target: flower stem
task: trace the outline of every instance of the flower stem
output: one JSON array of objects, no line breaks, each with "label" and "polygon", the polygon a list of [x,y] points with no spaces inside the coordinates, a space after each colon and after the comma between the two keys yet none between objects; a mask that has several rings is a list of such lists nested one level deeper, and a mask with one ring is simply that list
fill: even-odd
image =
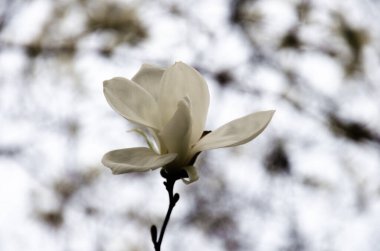
[{"label": "flower stem", "polygon": [[174,185],[177,180],[183,178],[187,176],[186,173],[181,172],[177,173],[168,173],[166,170],[162,169],[161,174],[166,180],[164,183],[165,186],[169,196],[169,205],[160,233],[160,234],[157,240],[157,229],[155,225],[152,225],[151,229],[151,233],[152,241],[154,245],[155,251],[159,251],[161,250],[161,246],[165,232],[167,226],[170,219],[171,214],[174,207],[178,201],[180,197],[178,193],[173,194]]}]

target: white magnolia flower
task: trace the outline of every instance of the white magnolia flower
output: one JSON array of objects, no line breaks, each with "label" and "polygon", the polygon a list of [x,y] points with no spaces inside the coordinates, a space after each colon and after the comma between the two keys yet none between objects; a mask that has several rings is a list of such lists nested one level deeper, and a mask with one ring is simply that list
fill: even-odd
[{"label": "white magnolia flower", "polygon": [[189,177],[183,181],[189,183],[198,180],[197,172],[193,164],[196,157],[202,151],[217,148],[235,146],[249,142],[261,133],[269,123],[273,115],[273,110],[253,113],[230,122],[204,136],[204,130],[209,104],[209,92],[206,82],[196,70],[182,62],[178,62],[166,69],[144,64],[136,75],[130,80],[121,77],[117,77],[110,80],[104,81],[104,93],[108,102],[113,109],[128,120],[139,126],[136,131],[142,134],[148,142],[149,148],[142,147],[114,150],[105,154],[102,160],[103,164],[111,169],[114,174],[119,174],[131,172],[141,172],[156,169],[160,167],[164,168],[169,172],[184,169]]}]

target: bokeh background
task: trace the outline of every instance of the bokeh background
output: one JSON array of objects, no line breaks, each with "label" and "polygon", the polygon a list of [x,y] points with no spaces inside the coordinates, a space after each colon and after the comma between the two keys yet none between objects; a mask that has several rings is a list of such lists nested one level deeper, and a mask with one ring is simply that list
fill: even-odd
[{"label": "bokeh background", "polygon": [[128,130],[135,128],[108,107],[102,92],[102,81],[117,76],[132,77],[143,62],[166,67],[179,60],[191,65],[202,73],[209,84],[211,99],[207,129],[212,130],[230,120],[254,111],[272,109],[277,111],[269,127],[254,141],[244,146],[210,151],[202,154],[198,161],[201,179],[192,185],[176,184],[176,190],[181,194],[165,236],[162,250],[295,251],[374,251],[380,249],[380,0],[203,0],[185,1],[175,0],[141,1],[93,0],[0,0],[0,251],[30,250],[75,251],[128,251],[153,250],[149,230],[151,224],[161,224],[167,208],[167,195],[158,172],[114,176],[100,162],[102,155],[112,149],[144,145],[143,139]]}]

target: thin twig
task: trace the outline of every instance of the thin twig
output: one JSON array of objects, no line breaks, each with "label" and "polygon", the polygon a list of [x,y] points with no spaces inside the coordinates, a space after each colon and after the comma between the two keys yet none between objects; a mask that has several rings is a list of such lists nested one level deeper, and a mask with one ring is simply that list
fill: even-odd
[{"label": "thin twig", "polygon": [[161,250],[161,246],[165,232],[167,226],[173,209],[178,201],[180,197],[178,193],[173,194],[174,185],[177,180],[186,177],[186,172],[185,174],[181,172],[179,173],[175,173],[173,174],[169,173],[163,169],[163,171],[161,171],[161,175],[167,180],[164,183],[165,186],[169,196],[169,206],[162,226],[158,240],[157,239],[157,229],[155,225],[152,225],[151,230],[151,235],[155,250],[155,251],[159,251]]}]

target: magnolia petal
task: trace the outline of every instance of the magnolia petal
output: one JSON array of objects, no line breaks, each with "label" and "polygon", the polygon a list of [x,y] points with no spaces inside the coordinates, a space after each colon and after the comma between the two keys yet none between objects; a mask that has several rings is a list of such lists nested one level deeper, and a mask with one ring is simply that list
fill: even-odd
[{"label": "magnolia petal", "polygon": [[145,142],[148,145],[149,149],[153,150],[154,152],[158,154],[160,153],[159,146],[156,145],[155,139],[153,135],[151,135],[150,131],[145,128],[136,128],[129,131],[134,132],[135,132],[144,138]]},{"label": "magnolia petal", "polygon": [[196,167],[192,166],[187,166],[183,168],[186,172],[188,176],[188,178],[184,178],[182,179],[184,183],[189,184],[198,180],[199,178],[198,173]]},{"label": "magnolia petal", "polygon": [[143,64],[137,73],[131,80],[137,83],[141,86],[154,97],[156,101],[158,101],[160,92],[160,81],[165,70],[164,68],[157,67],[147,64]]},{"label": "magnolia petal", "polygon": [[177,154],[173,153],[166,154],[162,155],[157,154],[153,151],[148,148],[140,147],[135,148],[129,148],[110,151],[103,156],[102,161],[103,165],[107,166],[112,170],[113,174],[121,174],[131,172],[142,172],[155,169],[163,166],[171,162],[176,158]]},{"label": "magnolia petal", "polygon": [[187,156],[190,144],[189,144],[191,136],[192,130],[192,119],[190,110],[191,108],[190,100],[186,97],[183,100],[179,101],[177,106],[177,110],[174,114],[171,119],[160,133],[159,135],[166,148],[169,152],[173,152],[179,154],[174,164],[179,165],[183,164]]},{"label": "magnolia petal", "polygon": [[271,110],[269,111],[264,111],[253,113],[251,114],[232,121],[226,124],[212,132],[203,137],[194,147],[192,153],[194,154],[198,152],[210,149],[240,145],[248,142],[258,136],[266,127],[270,121],[275,111]]},{"label": "magnolia petal", "polygon": [[110,80],[104,81],[103,87],[105,96],[107,101],[114,110],[127,119],[140,125],[141,125],[157,129],[160,129],[161,125],[159,121],[158,114],[158,108],[157,103],[151,94],[143,88],[134,82],[130,80],[121,77],[117,77]]},{"label": "magnolia petal", "polygon": [[161,88],[159,104],[162,112],[162,120],[165,125],[172,117],[176,110],[176,104],[185,97],[189,97],[192,105],[191,109],[191,113],[193,120],[191,141],[190,139],[191,146],[192,145],[199,140],[204,129],[209,105],[209,93],[207,85],[202,76],[193,68],[181,62],[177,62],[166,70],[163,75],[161,81]]}]

